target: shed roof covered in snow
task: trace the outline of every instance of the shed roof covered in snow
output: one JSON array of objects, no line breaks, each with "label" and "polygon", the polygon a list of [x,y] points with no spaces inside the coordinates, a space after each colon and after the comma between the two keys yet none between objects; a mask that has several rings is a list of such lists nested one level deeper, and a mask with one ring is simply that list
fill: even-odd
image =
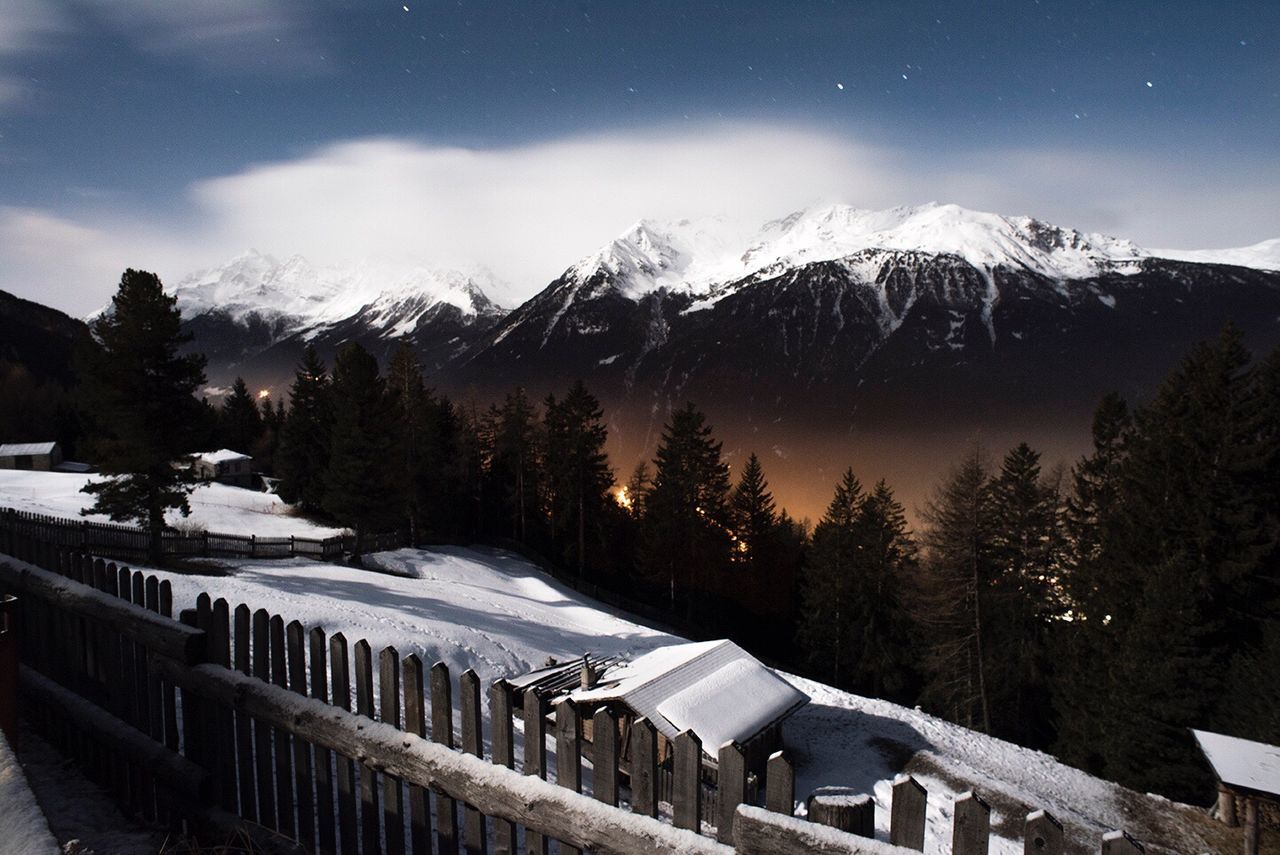
[{"label": "shed roof covered in snow", "polygon": [[239,460],[251,460],[252,458],[248,455],[227,449],[221,449],[214,451],[204,452],[197,455],[198,459],[214,465]]},{"label": "shed roof covered in snow", "polygon": [[1193,729],[1192,733],[1220,781],[1232,790],[1245,790],[1274,798],[1280,798],[1280,747],[1221,734]]},{"label": "shed roof covered in snow", "polygon": [[41,443],[18,443],[0,444],[0,457],[19,456],[32,456],[52,454],[57,446],[57,442],[43,442]]},{"label": "shed roof covered in snow", "polygon": [[695,731],[707,752],[714,756],[719,746],[732,739],[743,743],[806,703],[810,698],[729,640],[672,645],[659,648],[605,674],[594,688],[573,691],[568,696],[578,702],[618,701],[650,720],[658,731],[671,740],[684,730]]}]

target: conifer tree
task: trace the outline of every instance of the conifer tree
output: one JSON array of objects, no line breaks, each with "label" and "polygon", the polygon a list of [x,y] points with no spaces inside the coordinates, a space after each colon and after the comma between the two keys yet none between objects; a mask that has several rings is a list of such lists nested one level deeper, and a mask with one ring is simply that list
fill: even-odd
[{"label": "conifer tree", "polygon": [[756,571],[774,561],[778,537],[778,521],[775,503],[764,475],[763,468],[756,454],[751,453],[743,469],[742,475],[731,496],[730,503],[731,518],[735,539],[734,560],[749,570]]},{"label": "conifer tree", "polygon": [[336,521],[353,529],[356,535],[356,554],[362,552],[364,536],[395,521],[400,509],[395,503],[385,501],[385,497],[394,490],[389,410],[384,381],[379,374],[376,359],[357,343],[351,341],[340,350],[334,365],[331,393],[333,415],[328,467],[325,474],[323,507]]},{"label": "conifer tree", "polygon": [[251,453],[263,429],[262,416],[243,379],[237,376],[230,393],[224,401],[219,418],[219,434],[222,447],[242,453]]},{"label": "conifer tree", "polygon": [[492,440],[488,476],[493,488],[488,493],[489,499],[498,501],[498,516],[510,520],[510,528],[504,533],[526,545],[541,514],[540,471],[541,436],[533,405],[522,388],[507,395],[502,406],[490,408],[489,419]]},{"label": "conifer tree", "polygon": [[308,346],[296,372],[290,395],[290,406],[282,425],[276,475],[281,478],[277,493],[286,501],[297,504],[305,511],[312,514],[322,512],[325,492],[325,479],[329,466],[329,449],[333,415],[333,402],[325,366],[312,346]]},{"label": "conifer tree", "polygon": [[666,584],[669,602],[673,611],[679,599],[684,600],[687,619],[692,619],[697,611],[697,601],[705,577],[712,569],[726,566],[729,559],[728,510],[729,470],[721,455],[722,444],[713,437],[704,415],[691,402],[675,412],[665,427],[654,461],[654,482],[646,497],[641,562],[646,575]]},{"label": "conifer tree", "polygon": [[569,533],[572,545],[561,544],[560,551],[576,568],[580,576],[585,572],[587,553],[587,531],[589,526],[598,529],[613,481],[604,447],[607,440],[607,430],[598,401],[579,379],[561,401],[548,397],[544,421],[548,497],[553,541],[564,541]]},{"label": "conifer tree", "polygon": [[806,566],[802,578],[799,642],[813,668],[834,686],[848,686],[852,660],[857,656],[852,615],[854,591],[853,578],[859,545],[858,523],[865,499],[861,484],[850,468],[846,470],[823,517],[815,528]]},{"label": "conifer tree", "polygon": [[408,527],[411,543],[418,543],[419,530],[428,502],[428,484],[432,476],[427,469],[436,443],[435,431],[438,426],[432,418],[434,401],[424,386],[421,368],[411,347],[403,343],[394,353],[387,370],[387,386],[390,438],[395,463],[391,471],[392,489],[385,501],[399,503],[401,519]]},{"label": "conifer tree", "polygon": [[904,509],[884,480],[880,480],[862,502],[856,526],[859,549],[854,561],[854,628],[860,631],[851,676],[856,687],[874,696],[906,701],[918,680],[912,648],[912,627],[908,600],[904,593],[916,571],[917,547],[907,527]]},{"label": "conifer tree", "polygon": [[94,503],[85,513],[104,513],[114,520],[139,520],[149,531],[149,557],[154,563],[161,558],[161,540],[167,510],[189,514],[188,496],[196,481],[189,465],[180,465],[192,449],[193,431],[199,421],[200,405],[193,393],[205,382],[203,355],[179,355],[180,347],[190,339],[180,331],[181,317],[174,297],[165,294],[160,279],[148,271],[125,270],[110,310],[93,322],[92,330],[99,344],[95,355],[81,366],[94,412],[104,434],[96,444],[96,463],[106,479],[87,484],[83,489],[94,496]]}]

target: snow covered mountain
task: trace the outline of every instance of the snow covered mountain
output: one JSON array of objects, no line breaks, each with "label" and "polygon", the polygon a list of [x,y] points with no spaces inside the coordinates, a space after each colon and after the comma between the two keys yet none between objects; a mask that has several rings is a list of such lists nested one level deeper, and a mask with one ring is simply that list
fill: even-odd
[{"label": "snow covered mountain", "polygon": [[498,283],[488,271],[461,272],[452,270],[394,269],[370,264],[347,268],[317,267],[297,255],[283,262],[251,250],[221,266],[188,276],[173,290],[187,327],[196,337],[194,345],[210,358],[210,381],[224,382],[231,373],[292,366],[308,341],[328,351],[349,338],[362,340],[376,352],[404,341],[441,359],[438,351],[456,345],[470,330],[486,328],[502,315],[502,310],[485,295]]}]

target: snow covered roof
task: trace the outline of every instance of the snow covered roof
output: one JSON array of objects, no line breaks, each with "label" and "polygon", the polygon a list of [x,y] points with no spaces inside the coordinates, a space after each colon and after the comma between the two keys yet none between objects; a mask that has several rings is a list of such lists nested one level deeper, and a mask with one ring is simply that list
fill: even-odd
[{"label": "snow covered roof", "polygon": [[576,702],[619,701],[650,720],[657,730],[672,740],[683,730],[692,730],[700,737],[705,752],[715,757],[720,745],[729,740],[746,741],[774,722],[786,716],[809,700],[808,696],[771,671],[731,641],[721,640],[665,646],[605,674],[598,686],[569,693]]},{"label": "snow covered roof", "polygon": [[1192,732],[1220,781],[1229,787],[1250,790],[1274,796],[1280,796],[1280,747],[1221,734],[1193,729]]},{"label": "snow covered roof", "polygon": [[227,449],[219,449],[219,450],[201,453],[197,455],[198,459],[211,464],[217,464],[240,460],[251,460],[252,458],[248,455]]},{"label": "snow covered roof", "polygon": [[56,442],[45,442],[41,443],[20,443],[0,444],[0,456],[19,456],[52,454],[57,444]]}]

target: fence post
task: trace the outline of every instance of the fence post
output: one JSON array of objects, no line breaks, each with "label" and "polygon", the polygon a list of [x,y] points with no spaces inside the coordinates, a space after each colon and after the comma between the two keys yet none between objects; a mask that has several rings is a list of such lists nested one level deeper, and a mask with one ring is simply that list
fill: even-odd
[{"label": "fence post", "polygon": [[990,815],[990,806],[973,791],[968,791],[955,798],[953,813],[952,855],[987,855],[989,847]]},{"label": "fence post", "polygon": [[[432,716],[432,741],[454,749],[452,711],[452,685],[448,667],[442,660],[431,666],[430,685]],[[459,840],[456,800],[436,790],[437,839],[439,852],[443,855],[457,855]]]},{"label": "fence post", "polygon": [[[337,786],[339,807],[338,816],[339,833],[342,853],[357,852],[359,833],[356,822],[355,762],[350,758],[338,754],[337,761]],[[351,710],[348,646],[345,636],[339,632],[330,637],[330,663],[333,704],[346,711]]]},{"label": "fence post", "polygon": [[[317,851],[323,855],[332,855],[336,851],[334,795],[331,766],[333,755],[329,749],[315,746],[314,765],[318,828]],[[310,659],[310,696],[327,704],[329,699],[328,684],[328,665],[326,639],[323,629],[316,627],[309,633]]]},{"label": "fence post", "polygon": [[[380,720],[401,730],[400,701],[400,663],[397,651],[390,646],[380,652],[379,665]],[[388,855],[404,855],[405,851],[403,794],[400,780],[383,772],[383,809],[385,845]]]},{"label": "fence post", "polygon": [[1145,851],[1144,847],[1136,840],[1122,830],[1108,832],[1103,836],[1102,847],[1102,855],[1142,855]]},{"label": "fence post", "polygon": [[655,727],[647,718],[641,716],[632,723],[632,746],[630,764],[630,779],[632,794],[632,811],[652,818],[657,818],[658,808],[657,775],[657,736]]},{"label": "fence post", "polygon": [[1044,810],[1039,810],[1027,815],[1024,828],[1024,855],[1059,855],[1063,852],[1064,838],[1063,827],[1054,817]]},{"label": "fence post", "polygon": [[[242,711],[237,710],[235,714],[240,815],[253,823],[258,817],[254,777],[252,719]],[[249,607],[242,603],[235,608],[233,615],[234,661],[235,669],[245,675],[252,675],[250,651],[251,617]]]},{"label": "fence post", "polygon": [[[298,839],[308,851],[316,850],[316,835],[315,826],[316,804],[313,789],[313,767],[310,744],[298,735],[293,741],[295,784],[298,818]],[[307,695],[307,666],[306,655],[307,639],[302,624],[295,620],[286,626],[286,644],[288,651],[288,670],[290,690],[304,697]]]},{"label": "fence post", "polygon": [[900,775],[893,784],[890,817],[890,843],[923,852],[924,845],[927,792],[911,775]]},{"label": "fence post", "polygon": [[[546,769],[545,723],[542,699],[532,687],[524,691],[523,719],[524,729],[524,774],[546,778]],[[526,854],[531,855],[547,855],[548,850],[547,841],[540,833],[526,829]]]},{"label": "fence post", "polygon": [[[480,679],[474,670],[468,668],[459,676],[460,710],[460,734],[463,751],[483,759],[482,709]],[[465,849],[468,855],[485,855],[487,849],[485,816],[468,804],[464,809],[464,837]]]},{"label": "fence post", "polygon": [[[492,684],[490,690],[490,708],[492,735],[492,763],[511,769],[514,769],[514,754],[512,692],[508,683],[500,678]],[[516,843],[515,824],[507,820],[494,817],[494,845],[496,855],[514,855]]]},{"label": "fence post", "polygon": [[[427,735],[425,710],[424,672],[421,660],[415,653],[404,659],[402,667],[405,714],[404,730],[424,739]],[[413,855],[432,855],[429,796],[426,789],[417,785],[409,785],[409,797],[411,849]]]},{"label": "fence post", "polygon": [[[254,721],[254,752],[256,772],[256,788],[258,803],[258,822],[269,828],[277,828],[276,821],[274,777],[271,762],[272,742],[271,727],[262,721]],[[252,660],[253,676],[264,682],[270,682],[270,617],[265,609],[257,609],[252,616]]]},{"label": "fence post", "polygon": [[741,746],[731,740],[721,745],[718,752],[718,779],[717,789],[718,802],[717,841],[729,844],[733,843],[733,821],[737,806],[747,801],[747,771],[746,760]]},{"label": "fence post", "polygon": [[701,781],[702,747],[700,738],[691,730],[686,730],[677,736],[674,743],[673,782],[672,793],[674,826],[700,832],[701,804],[702,796]]},{"label": "fence post", "polygon": [[857,794],[835,788],[820,790],[810,795],[807,801],[808,817],[810,821],[863,837],[870,838],[874,837],[874,801],[869,795]]},{"label": "fence post", "polygon": [[791,816],[795,813],[795,793],[794,770],[790,761],[782,750],[773,753],[768,759],[766,767],[766,810]]},{"label": "fence post", "polygon": [[[362,836],[362,850],[367,853],[380,851],[379,819],[380,813],[376,773],[372,766],[361,763],[359,767],[361,803],[360,823]],[[357,706],[356,713],[370,719],[375,719],[372,678],[372,658],[370,644],[362,638],[354,646],[354,674]]]},{"label": "fence post", "polygon": [[593,795],[597,800],[616,807],[618,803],[618,737],[616,717],[608,707],[602,707],[595,712],[592,722],[592,733]]},{"label": "fence post", "polygon": [[[274,731],[276,782],[276,796],[278,829],[286,836],[292,838],[296,832],[293,789],[292,736],[286,729],[277,727]],[[273,615],[270,619],[271,682],[281,688],[288,689],[288,675],[286,654],[284,622],[281,616]]]},{"label": "fence post", "polygon": [[[581,792],[581,744],[582,730],[581,721],[576,704],[570,699],[566,698],[556,705],[556,740],[557,784],[576,792]],[[561,842],[560,851],[569,855],[581,855],[581,850]]]}]

